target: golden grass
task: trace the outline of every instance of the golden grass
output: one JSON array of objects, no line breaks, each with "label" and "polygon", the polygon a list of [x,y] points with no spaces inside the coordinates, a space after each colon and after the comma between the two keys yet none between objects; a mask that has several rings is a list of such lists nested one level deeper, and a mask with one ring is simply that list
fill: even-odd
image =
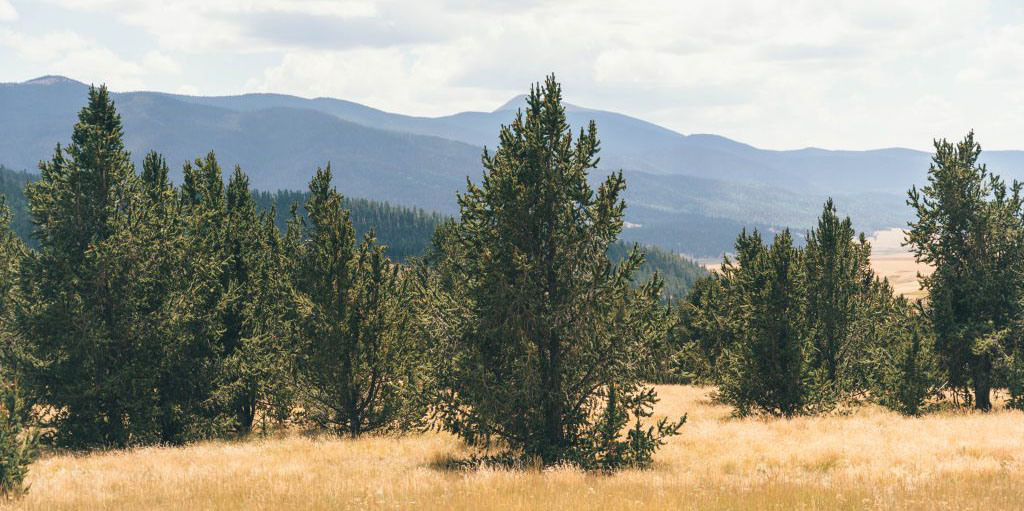
[{"label": "golden grass", "polygon": [[689,412],[689,423],[657,456],[653,469],[627,471],[609,476],[583,473],[571,468],[518,471],[499,469],[448,471],[438,468],[442,460],[467,454],[457,439],[434,433],[399,438],[317,439],[296,436],[239,442],[210,442],[183,448],[150,448],[79,456],[51,455],[31,466],[31,494],[9,508],[23,510],[191,509],[260,510],[283,509],[439,509],[447,511],[478,509],[553,510],[624,509],[928,509],[1024,509],[1024,413],[1005,411],[983,414],[946,412],[917,419],[905,418],[871,406],[845,416],[775,420],[730,418],[728,408],[709,402],[710,389],[684,386],[661,386],[659,412],[674,415]]}]

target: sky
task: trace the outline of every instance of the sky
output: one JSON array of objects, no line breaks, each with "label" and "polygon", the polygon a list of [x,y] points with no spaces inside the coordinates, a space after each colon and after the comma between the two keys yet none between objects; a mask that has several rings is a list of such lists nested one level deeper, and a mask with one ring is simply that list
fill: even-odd
[{"label": "sky", "polygon": [[0,82],[17,82],[48,74],[64,75],[88,83],[106,83],[114,91],[149,90],[205,95],[274,92],[310,97],[330,96],[410,115],[438,116],[467,110],[490,111],[553,71],[562,83],[567,102],[635,116],[684,133],[714,133],[767,149],[803,148],[862,149],[899,146],[928,150],[933,138],[960,138],[971,128],[987,149],[1024,149],[1024,3],[1013,1],[640,0],[485,1],[263,0],[0,0]]}]

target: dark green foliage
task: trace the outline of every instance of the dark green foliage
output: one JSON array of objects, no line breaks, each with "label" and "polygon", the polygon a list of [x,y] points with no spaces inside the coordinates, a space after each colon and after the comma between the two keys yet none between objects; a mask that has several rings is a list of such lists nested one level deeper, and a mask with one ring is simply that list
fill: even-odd
[{"label": "dark green foliage", "polygon": [[15,171],[0,165],[0,195],[6,197],[6,205],[10,210],[12,217],[10,225],[16,235],[26,242],[30,242],[30,236],[32,229],[31,217],[28,213],[26,199],[24,193],[24,187],[35,179],[33,175],[23,171]]},{"label": "dark green foliage", "polygon": [[211,406],[217,414],[216,426],[243,435],[251,430],[258,416],[280,420],[287,415],[291,391],[285,383],[291,367],[289,347],[293,336],[294,308],[283,239],[274,223],[273,212],[260,212],[251,195],[246,174],[236,166],[225,189],[221,168],[213,152],[186,165],[183,172],[185,179],[180,195],[189,227],[190,251],[197,260],[210,262],[216,265],[215,279],[206,293],[192,298],[213,315],[207,322],[195,324],[197,328],[206,329],[204,335],[215,339],[210,346],[218,361],[204,392],[212,393]]},{"label": "dark green foliage", "polygon": [[[354,437],[370,432],[405,429],[417,423],[424,415],[424,410],[412,406],[417,392],[416,369],[420,363],[416,338],[413,334],[409,298],[400,268],[384,255],[384,248],[376,243],[371,232],[358,243],[348,212],[342,206],[342,197],[330,186],[331,172],[329,165],[325,170],[319,169],[310,184],[310,194],[305,206],[309,221],[292,220],[293,229],[301,229],[301,240],[295,251],[294,281],[300,294],[300,335],[297,348],[297,390],[309,409],[310,418],[320,425]],[[289,238],[299,237],[293,232]]]},{"label": "dark green foliage", "polygon": [[40,433],[38,429],[26,426],[30,411],[14,383],[0,383],[0,497],[9,499],[20,497],[30,489],[23,484],[28,471],[29,465],[39,457]]},{"label": "dark green foliage", "polygon": [[82,111],[68,148],[58,147],[51,161],[41,164],[42,176],[26,190],[40,248],[24,260],[20,278],[24,306],[17,311],[16,326],[21,338],[32,342],[24,359],[28,389],[56,412],[51,416],[60,443],[75,447],[132,445],[155,442],[178,442],[208,434],[211,429],[208,392],[217,368],[216,347],[210,344],[210,313],[200,297],[208,295],[217,275],[215,264],[189,251],[188,228],[181,220],[172,191],[150,177],[162,166],[158,157],[147,158],[147,182],[137,176],[123,147],[120,120],[104,87],[90,91],[89,103]]},{"label": "dark green foliage", "polygon": [[27,191],[40,249],[25,261],[22,278],[26,305],[18,320],[21,336],[32,340],[34,365],[29,383],[57,412],[56,417],[63,442],[75,445],[125,445],[153,434],[155,400],[151,391],[158,376],[143,361],[159,359],[160,347],[151,343],[144,328],[133,320],[152,312],[154,297],[145,295],[147,284],[159,285],[147,270],[156,266],[146,257],[136,257],[151,245],[139,235],[126,236],[139,214],[138,183],[127,153],[123,149],[120,121],[105,88],[90,89],[89,103],[81,112],[68,148],[58,146],[51,162],[41,163],[42,179],[30,185]]},{"label": "dark green foliage", "polygon": [[930,293],[925,309],[936,336],[936,350],[953,389],[958,390],[980,410],[991,409],[991,389],[997,378],[995,370],[1000,354],[1012,351],[1006,331],[1012,327],[1019,314],[1021,295],[1021,234],[1022,210],[1021,184],[1015,182],[1009,186],[977,162],[981,151],[971,132],[960,142],[935,141],[935,154],[928,175],[928,184],[919,190],[915,187],[909,191],[908,204],[915,208],[918,218],[910,224],[908,239],[918,261],[932,265],[936,270],[929,276],[921,276],[921,284]]},{"label": "dark green foliage", "polygon": [[[787,230],[778,235],[768,247],[757,232],[739,234],[735,261],[726,258],[721,273],[698,281],[679,307],[679,321],[667,342],[679,349],[673,361],[679,380],[719,384],[721,399],[735,406],[739,414],[760,413],[783,416],[820,412],[874,397],[893,408],[919,394],[923,401],[935,386],[934,373],[927,368],[928,341],[919,339],[915,348],[907,326],[923,321],[902,298],[894,297],[890,284],[877,278],[869,266],[870,248],[863,236],[856,237],[849,219],[840,220],[831,201],[826,202],[817,228],[810,231],[805,249],[795,248]],[[912,390],[896,388],[900,382],[913,386]]]},{"label": "dark green foliage", "polygon": [[[904,414],[914,416],[923,413],[927,400],[938,395],[938,385],[940,381],[936,359],[931,347],[931,336],[921,316],[907,310],[902,317],[883,325],[887,332],[887,345],[875,348],[874,356],[876,381],[873,392],[879,404]],[[908,305],[903,304],[904,309],[910,309]]]},{"label": "dark green foliage", "polygon": [[735,278],[734,285],[742,290],[733,306],[738,308],[741,337],[729,354],[730,359],[720,386],[722,399],[735,406],[740,414],[759,412],[789,417],[803,412],[808,403],[808,389],[805,382],[809,375],[805,349],[810,338],[805,317],[806,309],[804,276],[801,270],[801,254],[792,244],[792,238],[787,230],[778,235],[770,246],[762,248],[759,234],[755,231],[752,235],[741,234],[737,244],[739,266],[733,266],[728,261],[722,269],[727,278]]},{"label": "dark green foliage", "polygon": [[[708,273],[696,263],[678,254],[664,251],[654,246],[645,245],[640,247],[644,254],[644,261],[634,274],[634,282],[639,283],[648,282],[656,272],[663,283],[662,296],[667,300],[676,300],[686,296],[689,290],[698,279]],[[627,259],[634,245],[619,241],[614,243],[609,247],[608,256],[613,262]]]},{"label": "dark green foliage", "polygon": [[803,259],[806,282],[807,320],[812,338],[811,364],[819,384],[841,391],[853,384],[843,362],[852,360],[851,354],[860,351],[863,347],[855,345],[852,327],[867,286],[871,284],[874,276],[869,266],[870,248],[862,235],[858,241],[849,217],[840,221],[833,203],[830,198],[825,205],[817,228],[809,231]]},{"label": "dark green foliage", "polygon": [[[386,254],[393,259],[401,261],[424,253],[429,245],[435,229],[446,217],[436,213],[428,213],[418,208],[408,208],[387,203],[355,198],[342,197],[342,207],[350,212],[350,220],[353,224],[358,239],[372,230],[380,243],[386,247]],[[254,199],[260,208],[268,211],[272,209],[276,211],[276,223],[282,231],[286,229],[290,216],[290,209],[293,204],[298,204],[297,214],[302,218],[306,218],[306,211],[304,205],[309,199],[308,192],[282,190],[272,193],[259,191],[253,192]]]},{"label": "dark green foliage", "polygon": [[727,288],[730,281],[715,273],[697,280],[687,295],[677,302],[677,322],[670,331],[666,344],[676,351],[669,362],[668,380],[690,383],[712,384],[718,381],[725,353],[733,347],[738,337],[739,331],[731,325],[734,318],[730,303],[732,297]]},{"label": "dark green foliage", "polygon": [[642,468],[649,464],[656,450],[666,443],[666,438],[678,434],[678,430],[685,424],[686,416],[675,422],[669,422],[667,418],[660,419],[655,426],[644,427],[640,420],[636,420],[626,433],[626,440],[622,440],[622,431],[628,427],[631,418],[648,419],[653,415],[652,409],[658,400],[654,388],[646,388],[623,399],[614,385],[609,385],[603,397],[606,402],[605,408],[595,422],[595,427],[589,431],[590,437],[583,444],[585,450],[576,456],[591,461],[589,467],[604,471],[611,471],[627,467]]},{"label": "dark green foliage", "polygon": [[19,295],[17,281],[20,263],[25,256],[25,248],[19,237],[10,230],[10,210],[6,207],[4,195],[0,195],[0,298],[0,364],[0,377],[9,376],[15,369],[16,358],[15,354],[25,348],[14,330],[13,319],[16,301]]},{"label": "dark green foliage", "polygon": [[610,175],[595,191],[587,184],[587,172],[597,164],[598,140],[593,122],[575,141],[566,122],[559,84],[551,76],[543,86],[532,88],[525,115],[521,111],[501,133],[496,153],[483,153],[485,173],[480,187],[468,183],[467,193],[458,197],[462,220],[443,225],[436,236],[432,270],[420,273],[425,294],[421,301],[424,328],[433,341],[437,380],[441,396],[438,413],[445,427],[473,445],[487,445],[496,440],[513,455],[550,464],[566,462],[603,469],[646,465],[664,437],[676,433],[679,424],[662,421],[649,429],[636,428],[624,442],[618,430],[630,420],[639,422],[653,406],[653,393],[638,379],[651,354],[651,346],[668,331],[668,311],[659,304],[661,282],[656,278],[635,288],[631,284],[644,259],[636,249],[617,265],[607,255],[622,229],[624,205],[620,197],[625,185],[621,174]]},{"label": "dark green foliage", "polygon": [[809,231],[803,254],[807,306],[806,319],[811,341],[808,353],[812,382],[812,403],[820,409],[829,409],[842,402],[865,397],[870,390],[875,361],[867,353],[877,346],[886,344],[889,333],[881,325],[907,316],[903,300],[895,298],[887,282],[878,279],[870,267],[871,248],[863,234],[857,235],[849,218],[840,219],[830,198],[824,206],[817,228]]}]

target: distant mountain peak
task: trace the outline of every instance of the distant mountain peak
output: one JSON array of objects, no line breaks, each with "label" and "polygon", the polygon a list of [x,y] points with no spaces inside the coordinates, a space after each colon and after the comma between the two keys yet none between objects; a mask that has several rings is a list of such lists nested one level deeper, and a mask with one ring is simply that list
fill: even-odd
[{"label": "distant mountain peak", "polygon": [[[494,113],[509,111],[514,111],[522,108],[525,111],[527,104],[527,94],[521,94],[514,97],[493,111],[491,112]],[[567,103],[563,101],[563,105],[567,112],[579,112],[594,111],[594,110]]]},{"label": "distant mountain peak", "polygon": [[505,111],[513,111],[521,108],[525,109],[527,96],[528,95],[522,94],[515,96],[499,107],[491,112],[494,113]]},{"label": "distant mountain peak", "polygon": [[46,75],[25,81],[23,84],[30,85],[46,85],[69,84],[82,84],[82,83],[64,76],[58,75]]}]

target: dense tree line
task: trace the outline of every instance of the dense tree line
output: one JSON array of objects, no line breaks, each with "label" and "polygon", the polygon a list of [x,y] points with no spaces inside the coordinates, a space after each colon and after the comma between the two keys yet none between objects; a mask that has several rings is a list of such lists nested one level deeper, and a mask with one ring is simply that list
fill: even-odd
[{"label": "dense tree line", "polygon": [[[402,263],[425,253],[431,245],[435,229],[448,218],[444,215],[387,203],[343,196],[342,205],[349,213],[358,238],[371,230],[384,247],[387,256]],[[645,282],[658,272],[664,283],[662,296],[666,299],[676,299],[685,295],[694,282],[706,272],[691,260],[651,245],[641,245],[646,257],[643,263],[636,271],[635,282]],[[25,186],[38,179],[37,175],[22,171],[14,171],[0,166],[0,195],[5,196],[12,214],[12,229],[23,241],[34,247],[36,242],[31,235],[32,225],[24,192]],[[303,219],[306,215],[304,206],[310,192],[282,190],[271,192],[252,190],[253,199],[260,211],[273,212],[277,227],[284,233],[292,216],[291,205],[297,205],[297,215]],[[615,261],[625,259],[633,244],[619,240],[609,247],[609,256]]]},{"label": "dense tree line", "polygon": [[[386,245],[386,252],[388,256],[400,261],[405,261],[412,257],[422,255],[430,244],[434,231],[445,219],[443,215],[436,213],[429,213],[419,208],[411,208],[358,198],[342,197],[342,207],[347,210],[356,232],[356,236],[361,238],[372,229],[377,237]],[[261,209],[276,211],[275,219],[280,229],[285,230],[291,217],[291,205],[297,205],[297,212],[300,217],[306,218],[305,204],[309,198],[309,191],[295,191],[281,190],[273,193],[261,191],[254,192],[254,199]]]},{"label": "dense tree line", "polygon": [[23,190],[27,184],[34,180],[32,175],[24,171],[15,171],[0,165],[0,195],[4,196],[7,210],[11,217],[9,221],[11,230],[24,241],[31,243],[31,236],[32,226],[31,219],[28,214],[26,201]]},{"label": "dense tree line", "polygon": [[863,236],[856,237],[849,219],[840,221],[830,200],[825,206],[817,228],[809,231],[805,248],[795,248],[788,230],[776,236],[770,245],[763,242],[758,232],[739,234],[734,259],[726,258],[721,273],[699,280],[678,307],[680,320],[667,343],[679,349],[674,362],[675,378],[718,384],[722,400],[734,405],[738,412],[789,416],[830,410],[842,405],[871,400],[908,414],[917,414],[944,396],[981,410],[991,410],[993,388],[1009,389],[1008,407],[1024,407],[1024,328],[1024,290],[1021,285],[1024,260],[1024,205],[1019,182],[1008,185],[977,162],[981,150],[972,133],[957,143],[937,140],[926,186],[909,190],[908,201],[918,216],[910,223],[906,241],[918,260],[935,268],[933,273],[919,278],[928,298],[913,304],[894,295],[888,283],[874,275],[869,266],[870,249]]},{"label": "dense tree line", "polygon": [[[353,435],[435,426],[448,429],[475,445],[501,445],[507,461],[569,462],[596,469],[646,465],[659,445],[683,424],[665,419],[646,427],[657,395],[639,379],[672,321],[658,275],[641,282],[636,275],[645,261],[638,249],[616,255],[624,208],[622,175],[612,175],[595,191],[585,181],[599,148],[594,127],[575,141],[567,126],[559,88],[552,78],[531,92],[531,107],[505,132],[495,155],[485,154],[485,181],[460,198],[460,220],[345,199],[331,186],[331,167],[317,170],[306,193],[253,193],[241,168],[226,173],[213,152],[184,164],[182,184],[170,183],[168,164],[160,154],[147,154],[138,172],[125,148],[122,123],[106,88],[92,88],[67,146],[58,146],[25,190],[25,206],[32,223],[30,248],[10,229],[3,230],[0,317],[3,377],[13,404],[1,406],[18,442],[0,435],[0,467],[21,466],[34,454],[15,445],[35,438],[18,428],[28,419],[45,425],[52,444],[77,449],[183,443],[206,438],[247,435],[252,429],[277,422]],[[401,253],[391,257],[372,229],[356,229],[353,210],[405,243]],[[429,232],[430,255],[411,258],[423,242],[421,234]],[[675,278],[694,278],[685,270]],[[0,219],[9,224],[8,207]]]},{"label": "dense tree line", "polygon": [[[692,379],[718,384],[722,399],[735,406],[740,414],[757,413],[786,416],[824,411],[870,398],[909,413],[916,413],[939,384],[928,377],[913,394],[900,394],[908,380],[928,373],[932,354],[916,335],[925,320],[905,298],[894,296],[891,287],[869,268],[870,247],[862,235],[856,236],[849,219],[839,219],[831,199],[825,205],[817,227],[809,231],[805,248],[795,248],[788,230],[778,234],[770,244],[765,244],[757,230],[737,237],[735,259],[726,258],[720,273],[700,281],[680,307],[680,319],[674,341],[681,347],[676,368]],[[913,374],[902,375],[906,365]]]}]

